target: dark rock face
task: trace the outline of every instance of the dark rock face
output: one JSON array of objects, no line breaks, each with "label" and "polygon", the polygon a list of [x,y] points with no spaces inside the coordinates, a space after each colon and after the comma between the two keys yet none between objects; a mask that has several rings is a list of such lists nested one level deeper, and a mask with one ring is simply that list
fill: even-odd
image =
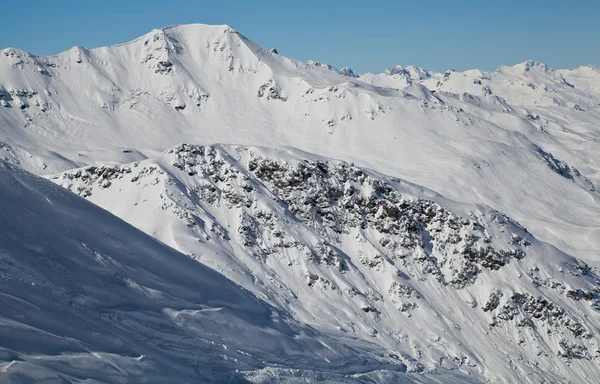
[{"label": "dark rock face", "polygon": [[283,96],[281,88],[274,85],[273,81],[270,81],[260,86],[258,90],[257,95],[260,99],[266,95],[266,100],[274,100],[287,101],[287,97]]},{"label": "dark rock face", "polygon": [[[387,251],[386,257],[394,259],[404,259],[411,255],[421,266],[424,273],[432,275],[441,282],[460,288],[473,283],[482,270],[497,270],[512,260],[524,257],[524,251],[518,248],[506,250],[496,250],[491,246],[482,228],[475,223],[462,219],[430,200],[420,199],[412,200],[404,199],[400,193],[387,183],[373,178],[360,169],[342,162],[334,165],[319,161],[306,161],[294,167],[263,158],[253,158],[248,165],[249,170],[260,180],[268,186],[293,214],[314,230],[325,235],[330,232],[329,238],[334,241],[337,234],[347,234],[352,229],[370,230],[378,233],[380,245]],[[370,261],[373,266],[378,261]]]},{"label": "dark rock face", "polygon": [[173,63],[165,60],[166,61],[158,61],[156,65],[155,72],[156,73],[165,75],[171,73],[173,69]]}]

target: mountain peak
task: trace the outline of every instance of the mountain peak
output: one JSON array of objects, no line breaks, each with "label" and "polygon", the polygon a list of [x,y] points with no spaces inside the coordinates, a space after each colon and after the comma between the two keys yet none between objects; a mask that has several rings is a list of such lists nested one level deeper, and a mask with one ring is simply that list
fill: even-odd
[{"label": "mountain peak", "polygon": [[197,23],[191,23],[189,24],[177,24],[164,27],[159,29],[155,29],[154,31],[159,30],[165,31],[188,32],[199,32],[211,30],[215,30],[224,31],[232,33],[238,33],[235,29],[230,26],[226,24],[216,24],[216,25]]},{"label": "mountain peak", "polygon": [[391,68],[389,68],[384,71],[384,74],[389,75],[403,74],[407,74],[405,69],[403,66],[399,65],[395,65]]},{"label": "mountain peak", "polygon": [[542,72],[546,73],[554,71],[554,70],[544,63],[538,61],[530,60],[525,61],[512,66],[504,65],[500,66],[495,72],[500,72],[503,70],[515,70],[520,71],[527,72],[533,69],[536,69]]},{"label": "mountain peak", "polygon": [[351,68],[352,67],[346,66],[339,70],[339,73],[344,76],[355,78],[357,78],[361,76]]},{"label": "mountain peak", "polygon": [[337,68],[331,65],[326,63],[322,63],[318,61],[310,60],[309,61],[308,59],[307,64],[310,65],[326,69],[337,73],[339,72]]}]

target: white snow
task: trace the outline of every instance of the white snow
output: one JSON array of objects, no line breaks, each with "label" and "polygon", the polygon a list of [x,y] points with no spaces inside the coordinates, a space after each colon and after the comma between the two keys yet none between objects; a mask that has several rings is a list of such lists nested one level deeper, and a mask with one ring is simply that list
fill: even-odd
[{"label": "white snow", "polygon": [[[321,344],[340,357],[355,347],[368,362],[369,372],[379,368],[380,356],[396,355],[398,363],[417,375],[465,372],[477,380],[503,382],[538,380],[583,382],[598,374],[598,355],[593,351],[599,320],[595,311],[594,268],[582,276],[574,266],[581,260],[596,268],[600,262],[600,70],[593,66],[557,71],[533,60],[494,71],[430,72],[416,66],[396,66],[382,73],[357,76],[351,69],[292,60],[254,43],[227,26],[185,25],[158,29],[126,44],[92,49],[77,47],[52,57],[39,57],[11,47],[0,51],[0,159],[42,176],[72,170],[53,179],[192,258],[218,271],[253,294],[284,315],[326,337]],[[459,289],[442,284],[393,258],[380,243],[383,232],[393,228],[394,219],[376,231],[354,228],[341,235],[313,227],[290,212],[289,202],[313,192],[307,187],[290,195],[249,169],[249,153],[292,167],[305,160],[354,163],[373,180],[386,181],[405,198],[427,198],[463,220],[475,220],[483,226],[491,244],[500,249],[513,248],[510,232],[527,239],[526,257],[495,270],[484,270],[473,285]],[[513,319],[491,328],[492,313],[480,309],[500,290],[500,306],[533,305],[526,296],[511,296],[511,292],[546,298],[592,334],[590,339],[572,338],[565,325],[536,324],[537,328],[519,327]],[[322,369],[299,343],[296,351],[302,356],[279,367],[277,360],[263,366],[246,361],[252,380],[268,382],[287,369]],[[213,180],[222,164],[208,159],[187,165],[172,148],[181,143],[204,144],[240,178]],[[50,377],[61,371],[53,359],[46,371],[44,365],[30,359],[0,367]],[[306,252],[332,253],[349,262],[350,270],[343,273],[331,265],[312,263]],[[102,353],[114,353],[131,372],[141,370],[137,355],[108,346]],[[16,210],[29,202],[2,200],[1,214],[16,223]],[[152,298],[164,291],[133,281],[122,286]],[[196,313],[193,307],[154,314],[167,322]],[[365,196],[376,194],[372,185],[351,182],[333,189],[346,193],[351,186]],[[400,275],[422,297],[418,302],[396,285]],[[560,356],[562,350],[577,352],[573,342],[586,346],[586,357]],[[449,278],[457,261],[451,258],[440,272]],[[253,234],[265,230],[266,220],[272,225],[257,244]],[[323,375],[323,381],[361,379]],[[37,180],[27,190],[51,187]],[[160,277],[168,282],[179,263]],[[260,359],[267,360],[275,353],[260,349]],[[97,226],[95,209],[85,225]],[[93,263],[111,265],[101,253]],[[57,233],[76,239],[63,225]],[[507,216],[531,232],[512,223],[499,224]],[[214,168],[210,174],[197,172],[208,164]],[[268,249],[278,250],[263,260],[261,255]],[[307,286],[312,274],[323,278]],[[166,352],[165,362],[181,353]],[[333,375],[348,371],[322,368]],[[60,301],[74,295],[60,291]],[[56,314],[59,307],[46,306],[48,312]],[[582,291],[594,296],[589,300],[580,297]],[[50,348],[39,353],[59,356]],[[449,237],[451,230],[441,228],[439,233]],[[399,301],[390,292],[408,296]],[[200,161],[198,155],[185,155],[193,161]],[[16,317],[15,324],[32,325]],[[93,164],[99,168],[74,171]],[[232,196],[242,197],[241,202],[230,202]],[[383,373],[374,380],[389,381]],[[337,357],[325,356],[334,365]]]}]

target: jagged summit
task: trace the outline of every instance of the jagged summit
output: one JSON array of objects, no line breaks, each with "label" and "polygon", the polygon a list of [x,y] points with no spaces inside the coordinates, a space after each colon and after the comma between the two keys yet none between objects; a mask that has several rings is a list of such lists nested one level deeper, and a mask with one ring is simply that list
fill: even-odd
[{"label": "jagged summit", "polygon": [[351,67],[347,66],[346,66],[339,70],[339,72],[340,74],[348,77],[355,78],[359,78],[360,76],[359,74],[354,71]]},{"label": "jagged summit", "polygon": [[383,73],[387,74],[388,75],[401,74],[405,74],[406,72],[403,66],[399,65],[395,65],[391,68],[386,69]]}]

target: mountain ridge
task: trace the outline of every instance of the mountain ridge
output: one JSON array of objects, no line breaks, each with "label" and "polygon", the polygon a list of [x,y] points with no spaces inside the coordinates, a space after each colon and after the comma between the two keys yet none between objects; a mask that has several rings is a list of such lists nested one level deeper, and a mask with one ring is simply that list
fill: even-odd
[{"label": "mountain ridge", "polygon": [[[247,37],[228,24],[214,24],[191,23],[187,24],[176,24],[154,29],[138,37],[126,42],[99,46],[90,48],[91,47],[80,46],[76,45],[70,48],[65,49],[55,54],[45,55],[34,54],[20,48],[9,46],[0,49],[1,51],[8,50],[12,50],[35,57],[42,58],[52,58],[60,55],[65,54],[74,48],[82,48],[91,51],[123,46],[132,44],[152,34],[160,31],[165,32],[171,30],[176,30],[196,28],[211,29],[225,29],[235,34],[239,34],[243,38],[248,40]],[[576,67],[562,68],[553,68],[540,61],[530,59],[512,65],[502,64],[495,69],[489,70],[482,70],[478,68],[468,68],[457,72],[466,72],[474,70],[479,70],[483,72],[496,72],[504,67],[512,68],[530,63],[543,66],[552,71],[570,71],[585,68],[598,69],[600,65],[594,64],[583,64]],[[370,72],[368,71],[357,75],[362,76],[368,74],[383,74],[396,67],[406,69],[412,68],[431,73],[444,73],[437,71],[431,71],[417,65],[413,64],[405,66],[397,64],[380,72]],[[450,68],[446,71],[456,71]],[[350,67],[343,67],[342,69],[346,68],[351,69]],[[332,67],[339,71],[336,67]]]},{"label": "mountain ridge", "polygon": [[[0,107],[0,140],[13,149],[17,159],[38,174],[51,174],[76,166],[132,159],[124,150],[132,149],[137,156],[148,157],[180,142],[245,144],[250,145],[291,146],[330,157],[341,157],[406,178],[452,197],[458,197],[456,188],[448,189],[447,175],[459,175],[461,193],[471,199],[482,198],[484,202],[523,220],[522,207],[515,210],[514,204],[495,200],[510,195],[508,191],[497,194],[494,189],[505,187],[478,173],[486,168],[456,168],[455,164],[507,163],[502,145],[532,149],[531,142],[564,162],[568,162],[594,184],[600,182],[600,173],[591,164],[597,163],[597,134],[579,109],[586,110],[592,120],[597,118],[597,104],[584,105],[582,98],[587,92],[556,83],[567,98],[554,97],[556,90],[545,78],[534,82],[517,79],[523,86],[510,86],[511,79],[503,80],[498,87],[486,85],[487,80],[454,72],[446,79],[427,78],[424,84],[390,84],[383,88],[277,55],[242,37],[232,42],[229,27],[200,27],[207,34],[174,36],[188,47],[179,53],[170,51],[164,45],[164,33],[150,33],[128,45],[92,50],[93,64],[77,63],[77,52],[65,52],[57,68],[33,61],[0,55],[2,103],[11,107]],[[477,145],[447,150],[434,145],[441,135],[451,135],[443,140],[480,135],[494,144],[490,147]],[[581,236],[580,231],[571,231],[562,238],[570,242],[559,247],[585,258],[593,249],[576,249],[590,240],[569,241]],[[439,175],[421,167],[425,161],[434,162],[445,170]],[[536,180],[539,171],[526,169],[520,185]],[[509,180],[513,177],[500,169],[498,164],[492,172]],[[512,99],[501,97],[504,89],[519,91]],[[578,197],[574,203],[584,205],[585,209],[600,210]],[[554,219],[546,218],[543,224],[559,231]],[[578,224],[579,218],[560,213],[562,219]],[[387,144],[395,140],[402,150],[391,152]],[[501,137],[516,131],[524,135],[520,138]],[[480,126],[486,133],[479,134],[468,126]],[[364,141],[364,132],[379,132]],[[545,230],[540,222],[529,228]],[[426,173],[434,177],[431,181],[422,176]],[[551,194],[575,193],[562,190]],[[577,84],[587,84],[585,76]],[[583,206],[572,210],[582,213]],[[435,127],[448,127],[444,132]],[[549,231],[543,238],[550,239]]]}]

